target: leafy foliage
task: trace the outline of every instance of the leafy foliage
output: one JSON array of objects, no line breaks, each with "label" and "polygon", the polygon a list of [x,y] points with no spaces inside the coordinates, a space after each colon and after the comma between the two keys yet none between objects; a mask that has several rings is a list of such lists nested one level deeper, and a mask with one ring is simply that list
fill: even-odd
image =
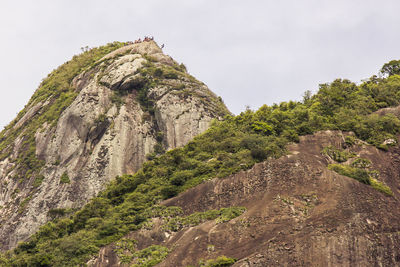
[{"label": "leafy foliage", "polygon": [[322,153],[328,156],[337,162],[345,162],[350,158],[355,156],[355,154],[353,153],[351,153],[345,150],[338,149],[332,146],[328,146],[323,149]]},{"label": "leafy foliage", "polygon": [[384,75],[390,76],[393,75],[399,75],[400,73],[400,60],[393,60],[385,64],[384,65],[381,70],[381,73]]},{"label": "leafy foliage", "polygon": [[70,183],[70,179],[67,173],[68,172],[64,172],[61,176],[60,178],[60,182],[65,184],[66,183]]},{"label": "leafy foliage", "polygon": [[[346,165],[334,164],[329,164],[328,168],[342,175],[350,177],[355,179],[362,183],[369,185],[370,185],[375,189],[384,193],[390,196],[394,196],[392,190],[388,186],[383,183],[372,177],[373,172],[365,170],[366,166],[364,164],[360,167],[354,167]],[[371,164],[368,160],[364,161],[365,160],[361,160],[362,164],[367,163]]]},{"label": "leafy foliage", "polygon": [[329,164],[328,168],[342,175],[350,177],[355,179],[362,183],[369,185],[371,184],[370,176],[369,175],[367,171],[359,168],[351,167],[346,165],[334,164]]},{"label": "leafy foliage", "polygon": [[233,265],[236,261],[237,260],[233,258],[229,258],[225,256],[221,256],[216,259],[212,259],[205,262],[200,262],[200,267],[227,267]]},{"label": "leafy foliage", "polygon": [[136,262],[136,263],[131,266],[133,267],[150,267],[155,265],[163,261],[167,256],[169,252],[169,249],[165,247],[156,245],[153,245],[140,251],[134,253],[133,257]]}]

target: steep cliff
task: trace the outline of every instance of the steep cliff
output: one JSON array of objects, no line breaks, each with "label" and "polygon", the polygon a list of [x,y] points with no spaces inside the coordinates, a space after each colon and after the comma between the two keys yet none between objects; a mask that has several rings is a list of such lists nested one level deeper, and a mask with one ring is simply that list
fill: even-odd
[{"label": "steep cliff", "polygon": [[136,172],[148,158],[185,144],[195,136],[206,130],[213,119],[220,119],[229,113],[223,103],[203,84],[188,74],[184,65],[179,65],[170,57],[164,54],[153,40],[137,43],[115,43],[88,51],[74,58],[56,70],[45,79],[28,104],[18,116],[0,135],[1,160],[0,165],[0,244],[2,249],[9,249],[32,234],[62,208],[74,209],[80,207],[102,190],[109,181],[119,175]]}]

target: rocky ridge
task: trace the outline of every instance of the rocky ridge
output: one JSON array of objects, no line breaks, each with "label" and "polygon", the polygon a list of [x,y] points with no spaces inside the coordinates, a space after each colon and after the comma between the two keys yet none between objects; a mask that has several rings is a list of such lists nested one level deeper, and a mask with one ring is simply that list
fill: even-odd
[{"label": "rocky ridge", "polygon": [[[345,138],[350,134],[337,131],[325,131],[302,137],[299,143],[290,145],[288,155],[256,164],[253,168],[222,179],[214,179],[197,186],[174,198],[164,201],[162,205],[180,207],[186,215],[213,209],[235,206],[243,206],[247,208],[246,212],[230,221],[221,223],[211,220],[176,231],[166,230],[159,218],[153,219],[153,227],[142,229],[125,237],[129,240],[135,240],[137,251],[153,245],[160,245],[170,249],[170,253],[158,266],[198,266],[199,261],[218,257],[224,255],[238,260],[233,266],[243,267],[270,266],[400,266],[400,235],[399,212],[400,182],[398,161],[400,160],[399,147],[394,147],[388,153],[362,142],[358,142],[349,148],[358,157],[366,158],[372,162],[371,167],[379,172],[379,180],[387,184],[394,192],[394,196],[389,196],[351,178],[339,174],[327,168],[334,160],[322,152],[325,147],[333,146],[339,149],[346,147]],[[88,262],[90,266],[129,266],[121,262],[119,248],[115,243],[101,249],[98,257]],[[123,252],[129,255],[129,248]],[[350,164],[353,159],[342,164]]]},{"label": "rocky ridge", "polygon": [[97,194],[114,176],[137,171],[146,159],[164,151],[184,145],[195,136],[206,130],[213,119],[219,119],[229,113],[224,105],[206,86],[189,75],[183,65],[179,65],[170,57],[164,54],[154,41],[126,45],[106,55],[71,81],[71,94],[75,96],[54,123],[43,123],[38,130],[34,132],[34,143],[31,147],[40,165],[35,174],[19,168],[19,155],[26,150],[26,144],[30,134],[24,128],[38,117],[46,107],[51,106],[54,101],[50,98],[37,102],[31,101],[24,110],[23,116],[19,116],[1,135],[5,136],[13,132],[19,132],[13,143],[5,145],[2,152],[6,150],[13,152],[0,162],[0,245],[2,249],[10,249],[36,231],[38,227],[50,219],[52,212],[62,212],[66,209],[80,207]]}]

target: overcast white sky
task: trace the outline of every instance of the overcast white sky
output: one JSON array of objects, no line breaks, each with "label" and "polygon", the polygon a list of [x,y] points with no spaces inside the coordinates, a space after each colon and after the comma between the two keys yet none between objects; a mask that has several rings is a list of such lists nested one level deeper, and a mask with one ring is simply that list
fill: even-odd
[{"label": "overcast white sky", "polygon": [[217,94],[221,96],[230,110],[238,115],[248,104],[254,110],[263,104],[300,99],[305,90],[317,91],[319,83],[329,82],[336,78],[348,78],[356,82],[376,74],[383,64],[392,59],[400,59],[400,0],[285,0],[281,1],[271,0],[127,0],[0,0],[0,129],[10,122],[27,102],[43,78],[52,70],[79,52],[82,46],[97,46],[117,40],[121,41],[134,40],[145,35],[153,35],[159,44],[165,43],[165,52],[186,65],[190,73],[205,83]]}]

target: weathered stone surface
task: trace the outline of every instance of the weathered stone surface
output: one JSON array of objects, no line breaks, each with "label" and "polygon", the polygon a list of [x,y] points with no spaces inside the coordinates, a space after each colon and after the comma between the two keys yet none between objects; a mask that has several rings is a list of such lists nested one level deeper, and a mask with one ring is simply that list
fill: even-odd
[{"label": "weathered stone surface", "polygon": [[[156,220],[151,229],[143,229],[126,236],[138,241],[138,250],[154,244],[165,246],[172,250],[166,259],[156,266],[185,266],[198,264],[200,259],[214,259],[221,255],[239,259],[233,266],[242,267],[287,266],[400,266],[400,198],[400,148],[396,147],[387,153],[361,143],[353,150],[360,156],[371,160],[373,168],[380,172],[379,179],[387,184],[394,193],[393,197],[383,194],[372,187],[326,169],[331,160],[320,152],[328,145],[342,147],[345,138],[341,132],[326,131],[302,137],[300,143],[291,145],[289,155],[257,164],[251,169],[223,179],[212,179],[162,204],[181,207],[186,215],[196,212],[233,206],[244,206],[248,209],[244,214],[226,223],[219,223],[208,221],[197,226],[185,228],[178,232],[167,233]],[[101,258],[94,259],[90,262],[91,266],[121,266],[111,244],[100,252],[101,257],[114,259],[113,264],[105,265]]]},{"label": "weathered stone surface", "polygon": [[[141,77],[136,71],[147,61],[146,57],[153,56],[162,62],[153,62],[158,66],[178,64],[164,54],[155,42],[145,42],[138,44],[128,45],[104,57],[98,67],[73,79],[73,85],[79,93],[75,100],[63,113],[54,127],[45,123],[35,135],[36,141],[36,156],[46,163],[40,173],[45,177],[39,188],[31,186],[19,189],[17,181],[13,178],[13,163],[6,159],[0,163],[0,245],[2,249],[9,249],[32,234],[49,219],[48,213],[51,209],[80,207],[99,192],[107,183],[117,175],[133,173],[138,170],[146,159],[146,155],[153,152],[159,136],[164,136],[162,143],[165,149],[171,149],[185,144],[196,135],[206,130],[213,118],[220,118],[228,112],[223,105],[213,105],[219,100],[200,82],[190,82],[184,77],[166,81],[164,85],[151,88],[147,97],[154,102],[156,110],[154,116],[142,108],[136,97]],[[40,104],[29,108],[28,112],[14,127],[21,127],[41,108]],[[117,103],[113,100],[116,90],[127,91],[120,97],[124,103]],[[14,159],[19,152],[21,138],[17,137],[14,146]],[[59,179],[63,173],[68,173],[70,183],[64,184]],[[20,203],[29,197],[24,210],[20,211]],[[200,92],[209,96],[206,100],[195,92]]]}]

